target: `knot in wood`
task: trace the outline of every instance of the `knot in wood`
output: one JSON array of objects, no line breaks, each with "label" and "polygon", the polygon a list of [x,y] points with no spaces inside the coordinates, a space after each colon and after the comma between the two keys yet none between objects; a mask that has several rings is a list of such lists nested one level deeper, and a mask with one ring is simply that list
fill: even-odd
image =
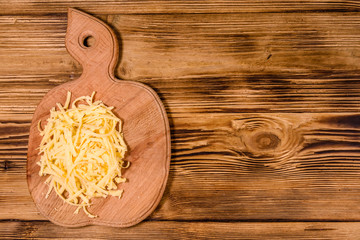
[{"label": "knot in wood", "polygon": [[5,160],[2,165],[1,168],[5,171],[7,171],[10,167],[10,162],[7,160]]},{"label": "knot in wood", "polygon": [[281,142],[280,138],[275,134],[270,132],[261,132],[254,135],[253,139],[256,149],[257,148],[261,150],[265,150],[276,149],[279,145]]},{"label": "knot in wood", "polygon": [[241,145],[237,147],[237,152],[240,152],[246,162],[253,166],[254,164],[266,166],[280,167],[282,165],[288,162],[301,147],[302,146],[303,138],[299,131],[293,128],[293,125],[287,120],[273,116],[261,116],[256,114],[232,121],[232,126],[240,140]]}]

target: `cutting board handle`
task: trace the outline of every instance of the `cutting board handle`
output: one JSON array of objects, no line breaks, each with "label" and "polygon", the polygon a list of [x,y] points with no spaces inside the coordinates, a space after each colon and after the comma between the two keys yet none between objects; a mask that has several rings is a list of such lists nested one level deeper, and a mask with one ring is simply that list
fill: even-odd
[{"label": "cutting board handle", "polygon": [[94,81],[99,81],[99,79],[114,79],[114,71],[118,58],[119,51],[117,39],[114,33],[106,24],[92,16],[72,8],[69,8],[68,13],[68,23],[65,41],[66,47],[68,51],[83,67],[83,72],[79,80]]}]

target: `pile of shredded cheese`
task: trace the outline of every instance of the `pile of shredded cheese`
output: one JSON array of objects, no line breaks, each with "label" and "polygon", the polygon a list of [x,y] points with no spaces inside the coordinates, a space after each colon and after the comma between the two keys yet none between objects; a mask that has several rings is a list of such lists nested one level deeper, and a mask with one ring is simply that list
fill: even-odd
[{"label": "pile of shredded cheese", "polygon": [[[38,126],[42,140],[40,144],[39,151],[41,158],[38,164],[40,167],[39,176],[49,175],[46,181],[49,185],[49,189],[45,197],[47,198],[52,190],[67,203],[78,207],[74,213],[77,213],[82,208],[89,217],[93,218],[97,216],[90,213],[87,209],[91,204],[90,199],[94,197],[102,197],[106,198],[108,195],[121,197],[123,190],[117,190],[117,184],[127,181],[121,175],[121,169],[128,167],[129,162],[125,163],[123,160],[127,147],[124,141],[122,131],[122,121],[112,113],[113,107],[108,107],[101,101],[93,101],[95,92],[90,96],[82,96],[73,101],[69,109],[71,94],[69,91],[64,106],[57,102],[58,110],[55,107],[50,110],[50,116],[44,129],[42,131],[40,121]],[[78,103],[83,102],[87,104]]]}]

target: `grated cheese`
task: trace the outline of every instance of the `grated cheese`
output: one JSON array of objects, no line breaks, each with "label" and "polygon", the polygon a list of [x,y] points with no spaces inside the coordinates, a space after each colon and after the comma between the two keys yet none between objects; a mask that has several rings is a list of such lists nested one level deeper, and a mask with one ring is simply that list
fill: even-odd
[{"label": "grated cheese", "polygon": [[[64,107],[59,103],[56,104],[58,109],[54,107],[50,111],[50,116],[43,131],[39,120],[38,128],[42,139],[39,149],[40,160],[38,164],[40,167],[39,176],[49,175],[45,182],[49,185],[49,189],[45,197],[47,198],[53,189],[57,195],[67,203],[78,207],[73,214],[77,214],[81,208],[91,218],[98,217],[90,213],[87,209],[91,204],[91,198],[113,196],[120,198],[124,190],[117,189],[117,184],[125,182],[127,180],[121,176],[121,169],[129,167],[129,161],[125,166],[124,157],[127,149],[122,132],[122,123],[120,119],[114,115],[112,111],[113,107],[108,107],[101,101],[94,101],[95,92],[90,96],[83,96],[78,98],[73,101],[70,109],[71,92],[68,92]],[[76,104],[82,101],[87,104]]]}]

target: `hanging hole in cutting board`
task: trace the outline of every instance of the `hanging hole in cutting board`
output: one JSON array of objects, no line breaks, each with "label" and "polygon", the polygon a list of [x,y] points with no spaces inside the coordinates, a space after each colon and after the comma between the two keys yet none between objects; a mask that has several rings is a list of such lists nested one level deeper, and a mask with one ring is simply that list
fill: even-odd
[{"label": "hanging hole in cutting board", "polygon": [[96,34],[95,34],[91,31],[85,31],[80,35],[78,40],[81,47],[86,49],[95,47],[96,43],[97,43],[96,38]]},{"label": "hanging hole in cutting board", "polygon": [[91,47],[95,45],[95,38],[92,36],[87,36],[83,41],[83,46],[87,48]]}]

